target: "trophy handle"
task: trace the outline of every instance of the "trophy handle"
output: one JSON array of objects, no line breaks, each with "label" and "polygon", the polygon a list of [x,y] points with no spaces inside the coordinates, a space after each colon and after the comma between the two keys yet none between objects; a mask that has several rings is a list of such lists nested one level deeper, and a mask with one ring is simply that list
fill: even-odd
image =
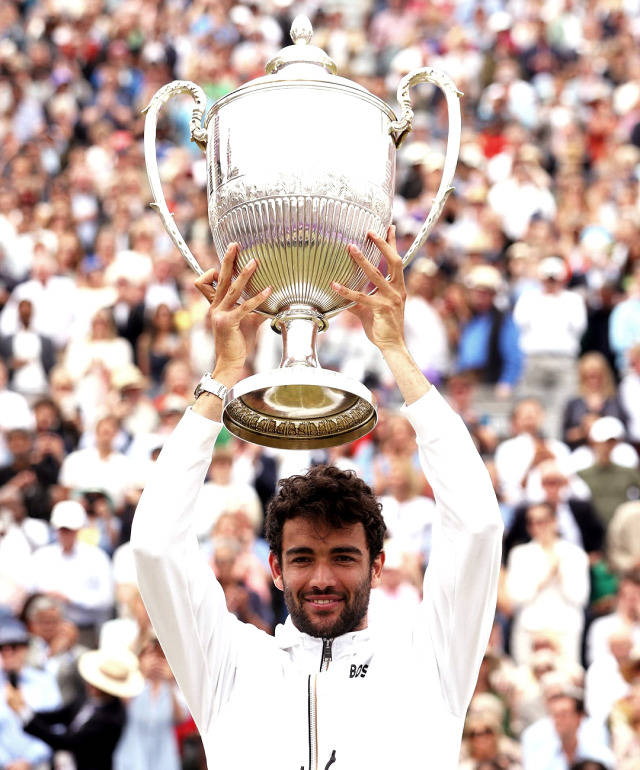
[{"label": "trophy handle", "polygon": [[443,210],[446,201],[454,188],[451,186],[455,173],[460,146],[461,130],[461,114],[459,101],[463,94],[459,91],[451,78],[445,73],[425,66],[408,74],[401,81],[397,90],[397,99],[403,110],[400,118],[392,122],[389,130],[393,137],[397,148],[411,131],[414,114],[411,107],[410,88],[419,83],[431,83],[441,89],[446,99],[448,114],[448,136],[444,164],[440,184],[431,208],[424,223],[403,259],[403,266],[407,266],[424,243]]},{"label": "trophy handle", "polygon": [[195,142],[202,150],[206,152],[207,140],[207,133],[202,127],[202,120],[206,104],[206,96],[203,90],[193,82],[176,80],[160,88],[153,96],[150,103],[142,112],[146,114],[144,134],[144,151],[148,178],[154,202],[149,205],[158,212],[169,235],[179,251],[197,275],[202,275],[203,271],[187,245],[176,225],[172,214],[168,209],[163,192],[158,168],[155,143],[158,114],[161,108],[174,96],[181,93],[189,93],[196,103],[193,109],[190,124],[191,141]]}]

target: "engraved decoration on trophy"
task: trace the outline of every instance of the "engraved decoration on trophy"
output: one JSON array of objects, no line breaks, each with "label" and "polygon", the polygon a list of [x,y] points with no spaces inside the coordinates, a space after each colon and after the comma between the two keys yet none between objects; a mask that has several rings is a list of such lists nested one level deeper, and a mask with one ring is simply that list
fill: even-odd
[{"label": "engraved decoration on trophy", "polygon": [[291,28],[292,45],[284,48],[268,62],[265,76],[254,79],[216,101],[203,119],[207,100],[202,88],[188,81],[173,81],[158,90],[147,108],[144,143],[147,171],[155,207],[176,247],[197,274],[203,272],[177,228],[162,191],[155,146],[156,126],[160,109],[174,96],[188,92],[195,102],[190,123],[191,139],[206,153],[208,214],[215,250],[222,256],[231,241],[240,244],[235,271],[239,271],[254,257],[259,264],[243,295],[246,300],[271,285],[272,291],[258,311],[272,318],[272,328],[283,335],[283,355],[279,369],[250,376],[233,386],[223,405],[223,422],[230,431],[241,438],[261,445],[291,448],[325,447],[346,443],[367,434],[376,424],[376,409],[372,395],[363,384],[336,371],[320,368],[316,351],[317,333],[325,329],[330,318],[350,305],[330,287],[333,280],[359,292],[366,288],[369,280],[348,255],[351,242],[377,267],[382,255],[366,235],[368,229],[384,237],[391,222],[396,149],[412,128],[411,86],[431,82],[445,94],[449,117],[448,139],[441,181],[429,214],[402,261],[407,265],[428,237],[450,194],[460,145],[460,93],[448,75],[425,67],[406,75],[398,86],[399,119],[385,103],[357,83],[336,75],[336,66],[324,51],[310,44],[312,29],[307,17],[296,17]]}]

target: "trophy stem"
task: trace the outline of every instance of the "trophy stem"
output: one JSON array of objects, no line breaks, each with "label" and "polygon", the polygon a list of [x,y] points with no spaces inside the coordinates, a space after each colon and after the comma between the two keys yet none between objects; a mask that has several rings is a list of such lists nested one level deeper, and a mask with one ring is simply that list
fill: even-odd
[{"label": "trophy stem", "polygon": [[317,333],[327,327],[325,322],[321,315],[309,308],[302,307],[300,308],[291,308],[278,315],[273,324],[273,328],[282,334],[283,342],[283,353],[279,368],[286,368],[294,366],[320,367],[317,356]]}]

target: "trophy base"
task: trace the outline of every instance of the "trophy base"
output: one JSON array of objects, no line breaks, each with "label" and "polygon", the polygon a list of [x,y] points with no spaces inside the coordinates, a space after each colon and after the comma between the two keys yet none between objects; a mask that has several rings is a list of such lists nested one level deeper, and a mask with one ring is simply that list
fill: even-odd
[{"label": "trophy base", "polygon": [[335,446],[351,442],[367,434],[376,425],[377,413],[371,392],[362,384],[337,372],[309,366],[295,365],[251,376],[241,381],[226,395],[223,412],[223,423],[230,432],[241,439],[264,446],[289,449],[309,449]]}]

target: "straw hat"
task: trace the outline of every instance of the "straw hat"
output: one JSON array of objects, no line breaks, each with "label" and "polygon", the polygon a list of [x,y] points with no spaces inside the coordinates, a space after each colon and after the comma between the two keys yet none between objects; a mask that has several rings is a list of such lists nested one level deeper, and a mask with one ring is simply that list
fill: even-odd
[{"label": "straw hat", "polygon": [[78,667],[79,673],[85,681],[104,692],[117,697],[126,698],[131,698],[140,694],[144,686],[144,679],[139,670],[138,659],[134,654],[125,649],[99,649],[86,652],[79,658]]}]

